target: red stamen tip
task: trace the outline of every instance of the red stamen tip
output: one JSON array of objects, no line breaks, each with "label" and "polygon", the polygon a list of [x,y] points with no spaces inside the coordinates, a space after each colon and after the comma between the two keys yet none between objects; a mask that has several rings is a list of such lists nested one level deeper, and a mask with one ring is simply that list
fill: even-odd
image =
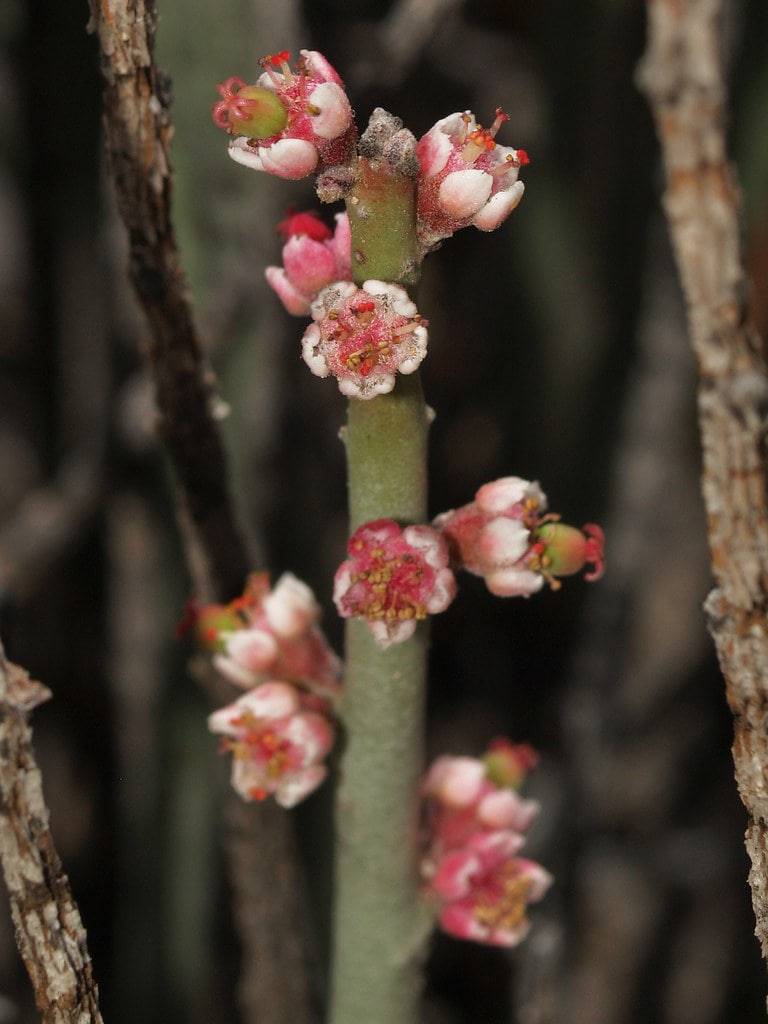
[{"label": "red stamen tip", "polygon": [[531,162],[528,154],[525,149],[517,149],[517,161],[519,166],[523,166],[527,165]]},{"label": "red stamen tip", "polygon": [[273,54],[267,55],[262,62],[268,62],[277,67],[284,63],[287,63],[291,57],[290,51],[284,50]]},{"label": "red stamen tip", "polygon": [[503,123],[508,122],[510,119],[509,115],[505,113],[501,107],[497,107],[495,111],[495,118],[497,122]]}]

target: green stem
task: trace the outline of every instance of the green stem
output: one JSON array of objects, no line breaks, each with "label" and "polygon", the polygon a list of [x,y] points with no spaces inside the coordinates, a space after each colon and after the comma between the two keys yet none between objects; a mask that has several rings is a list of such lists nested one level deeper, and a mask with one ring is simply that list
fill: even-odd
[{"label": "green stem", "polygon": [[[422,623],[411,640],[382,651],[362,621],[349,621],[346,634],[346,659],[343,713],[347,734],[337,805],[337,845],[334,958],[330,1024],[418,1024],[422,957],[428,926],[418,893],[418,788],[423,766],[424,703],[428,628]],[[427,521],[427,414],[418,374],[400,377],[393,393],[367,401],[351,401],[345,437],[349,478],[350,529],[383,516],[405,523]],[[378,164],[361,159],[357,185],[348,205],[352,227],[356,283],[372,278],[402,282],[413,277],[415,242],[414,188],[412,179],[382,171]]]}]

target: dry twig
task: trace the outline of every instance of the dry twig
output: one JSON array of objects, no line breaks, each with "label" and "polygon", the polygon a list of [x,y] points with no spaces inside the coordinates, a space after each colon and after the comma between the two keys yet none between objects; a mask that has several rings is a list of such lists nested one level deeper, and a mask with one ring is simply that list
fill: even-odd
[{"label": "dry twig", "polygon": [[27,714],[50,697],[50,692],[18,666],[7,661],[0,642],[0,860],[9,895],[18,946],[33,985],[36,1003],[45,1024],[101,1024],[102,1018],[83,924],[49,830],[49,813],[43,798],[41,774],[34,758]]},{"label": "dry twig", "polygon": [[[155,0],[92,0],[92,26],[99,35],[104,82],[104,119],[107,145],[120,212],[129,234],[131,279],[150,325],[149,353],[161,419],[161,433],[169,451],[178,480],[183,518],[191,538],[186,551],[198,594],[204,599],[228,600],[240,591],[250,565],[229,494],[224,449],[211,409],[212,378],[205,364],[193,319],[171,220],[170,119],[168,111],[168,84],[154,62]],[[302,918],[299,888],[287,882],[298,874],[292,824],[287,815],[273,804],[241,811],[249,819],[254,856],[230,855],[230,871],[238,919],[249,923],[242,931],[247,1014],[261,1024],[302,1024],[310,1018],[308,981],[304,953],[292,930]],[[255,889],[249,871],[258,871],[259,904],[239,905]]]},{"label": "dry twig", "polygon": [[171,220],[170,119],[168,112],[168,84],[154,63],[155,6],[153,0],[117,0],[92,4],[92,23],[100,39],[104,83],[104,120],[107,145],[120,213],[129,234],[131,280],[149,323],[148,351],[156,388],[161,434],[168,448],[180,487],[180,496],[201,565],[196,583],[205,583],[205,597],[231,598],[240,591],[248,566],[247,554],[228,492],[226,466],[221,439],[212,412],[212,376],[207,369],[191,311]]},{"label": "dry twig", "polygon": [[750,879],[757,929],[764,957],[768,957],[768,619],[768,511],[765,456],[765,418],[768,407],[768,378],[759,340],[745,309],[746,284],[739,248],[738,190],[725,150],[725,91],[720,55],[721,0],[649,0],[649,43],[639,77],[654,114],[666,171],[665,207],[688,306],[689,327],[699,367],[698,407],[703,451],[703,485],[712,568],[717,585],[705,605],[735,720],[734,760],[739,791],[748,814],[746,844],[752,863]]}]

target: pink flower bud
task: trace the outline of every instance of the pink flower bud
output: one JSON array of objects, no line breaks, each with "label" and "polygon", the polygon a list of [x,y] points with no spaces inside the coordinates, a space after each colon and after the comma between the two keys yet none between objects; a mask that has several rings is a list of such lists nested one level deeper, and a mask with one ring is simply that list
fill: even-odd
[{"label": "pink flower bud", "polygon": [[528,744],[512,744],[507,738],[500,738],[491,742],[483,760],[488,777],[497,786],[519,789],[529,772],[538,765],[539,757],[535,750]]},{"label": "pink flower bud", "polygon": [[470,112],[452,114],[436,123],[418,143],[417,150],[420,166],[418,197],[418,232],[423,249],[428,250],[457,230],[471,224],[484,231],[493,230],[501,224],[522,198],[524,187],[517,179],[519,168],[529,162],[527,152],[497,145],[494,138],[508,116],[498,107],[494,121],[489,130],[479,126]]},{"label": "pink flower bud", "polygon": [[522,799],[512,787],[521,783],[527,771],[535,762],[536,755],[528,745],[513,745],[507,740],[496,740],[482,758],[442,756],[435,761],[428,772],[423,785],[423,792],[426,799],[432,861],[440,859],[447,850],[463,847],[472,835],[485,830],[507,830],[521,834],[528,830],[539,811],[538,802]]},{"label": "pink flower bud", "polygon": [[546,499],[538,484],[515,477],[505,477],[487,484],[477,491],[474,502],[438,516],[433,525],[444,533],[448,541],[453,562],[484,579],[489,590],[498,596],[529,596],[542,588],[545,582],[553,589],[559,589],[559,577],[577,572],[587,564],[594,567],[584,578],[591,581],[602,576],[604,561],[604,539],[601,527],[590,523],[581,531],[558,522],[559,516],[545,513]]},{"label": "pink flower bud", "polygon": [[287,238],[283,251],[283,267],[268,267],[265,271],[266,280],[277,294],[287,311],[293,315],[309,315],[311,303],[322,289],[334,281],[341,281],[350,276],[351,238],[347,214],[343,213],[336,216],[336,229],[333,235],[327,226],[311,213],[291,215],[277,227]]},{"label": "pink flower bud", "polygon": [[418,621],[444,610],[455,597],[455,580],[448,566],[448,551],[440,535],[429,526],[410,526],[402,528],[392,520],[384,519],[364,524],[351,537],[348,546],[349,559],[342,564],[336,574],[334,584],[334,601],[341,617],[359,617],[365,619],[372,634],[382,648],[404,641],[413,635]]},{"label": "pink flower bud", "polygon": [[246,166],[288,179],[303,178],[320,166],[345,163],[351,155],[356,136],[352,111],[340,78],[325,58],[315,51],[303,50],[295,73],[289,66],[290,55],[286,50],[262,59],[264,71],[255,86],[247,86],[241,79],[232,78],[218,87],[223,99],[212,109],[215,123],[234,136],[229,145],[229,156]]},{"label": "pink flower bud", "polygon": [[213,713],[209,718],[209,729],[223,737],[222,750],[233,753],[232,785],[244,800],[262,800],[272,794],[282,806],[292,807],[316,788],[327,774],[327,769],[320,763],[332,748],[334,735],[332,726],[324,716],[315,711],[304,710],[301,693],[286,683],[271,680],[252,690],[232,704]]},{"label": "pink flower bud", "polygon": [[[318,625],[319,607],[310,588],[290,573],[282,576],[271,590],[266,574],[254,574],[250,579],[244,595],[225,607],[226,617],[216,612],[224,627],[219,632],[209,626],[204,640],[208,649],[217,650],[213,665],[234,685],[249,689],[263,682],[270,676],[298,684],[323,697],[334,697],[340,689],[341,665]],[[207,608],[200,612],[200,621],[214,621]]]},{"label": "pink flower bud", "polygon": [[320,609],[310,588],[291,573],[285,573],[279,580],[271,592],[264,597],[262,605],[267,621],[277,636],[292,639],[305,632],[319,619]]},{"label": "pink flower bud", "polygon": [[341,281],[326,287],[312,304],[311,311],[314,322],[306,330],[302,340],[303,358],[313,373],[319,377],[336,376],[342,393],[349,397],[367,399],[392,391],[396,372],[407,374],[415,371],[427,353],[427,326],[403,287],[395,284],[371,280],[359,288],[350,282]]}]

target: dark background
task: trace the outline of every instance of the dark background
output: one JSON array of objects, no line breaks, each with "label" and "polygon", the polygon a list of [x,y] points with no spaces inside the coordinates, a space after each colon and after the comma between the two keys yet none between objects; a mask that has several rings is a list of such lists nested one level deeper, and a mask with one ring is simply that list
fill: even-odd
[{"label": "dark background", "polygon": [[[432,1024],[738,1024],[764,1019],[764,974],[754,937],[741,838],[745,822],[731,773],[729,713],[700,608],[709,584],[698,477],[693,366],[686,341],[683,308],[659,203],[660,163],[648,111],[632,80],[645,40],[640,0],[531,0],[333,3],[182,0],[161,5],[158,47],[174,85],[176,224],[200,322],[231,413],[225,424],[240,509],[255,538],[257,565],[295,572],[312,584],[326,608],[326,628],[338,647],[342,631],[330,604],[330,581],[346,539],[343,453],[337,438],[345,407],[332,382],[315,380],[298,357],[302,321],[289,318],[263,283],[263,266],[280,260],[275,225],[288,205],[318,209],[310,187],[255,175],[229,161],[208,113],[218,80],[256,75],[258,55],[282,48],[320,48],[342,72],[361,125],[376,104],[396,112],[418,136],[452,110],[472,108],[486,124],[499,103],[511,114],[500,141],[529,150],[526,198],[507,224],[491,236],[465,230],[426,261],[419,310],[430,319],[430,353],[422,371],[427,398],[438,414],[431,436],[431,512],[465,503],[482,482],[510,473],[538,479],[567,522],[601,521],[608,534],[608,573],[596,587],[577,580],[528,601],[492,599],[479,580],[465,577],[457,602],[434,623],[430,707],[430,750],[477,753],[499,732],[535,744],[543,761],[528,790],[544,803],[529,848],[557,877],[527,943],[512,955],[438,937],[433,944],[425,1019]],[[146,331],[124,279],[125,246],[105,170],[100,136],[97,55],[84,4],[15,0],[2,12],[0,215],[0,624],[9,654],[53,688],[55,699],[35,715],[36,738],[57,840],[85,918],[108,1022],[219,1024],[236,1020],[231,991],[238,961],[218,840],[225,771],[205,726],[207,703],[185,671],[186,649],[172,638],[189,585],[178,538],[169,470],[153,436],[153,397],[138,355]],[[745,248],[755,282],[753,307],[764,334],[768,325],[768,6],[732,0],[722,36],[732,98],[732,148],[744,186]],[[305,904],[324,957],[327,908],[328,786],[296,815],[310,872]],[[0,921],[0,1024],[36,1021],[5,912]]]}]

